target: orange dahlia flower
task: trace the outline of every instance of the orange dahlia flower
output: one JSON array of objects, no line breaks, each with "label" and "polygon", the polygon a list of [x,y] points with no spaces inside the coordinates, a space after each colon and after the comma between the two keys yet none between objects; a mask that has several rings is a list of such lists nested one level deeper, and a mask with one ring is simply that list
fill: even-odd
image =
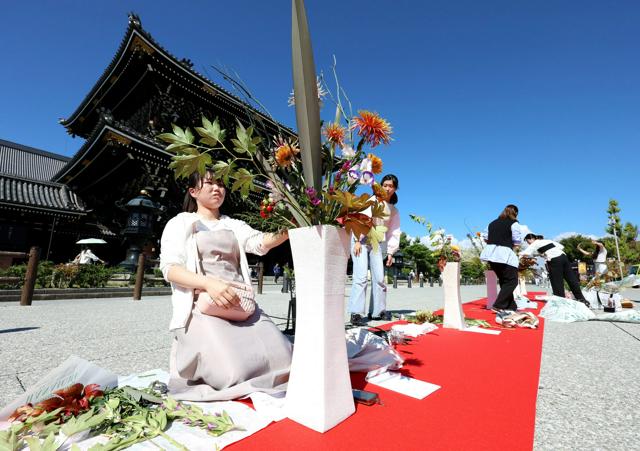
[{"label": "orange dahlia flower", "polygon": [[351,129],[356,130],[359,136],[361,137],[373,147],[377,146],[381,142],[387,145],[391,140],[390,135],[392,131],[391,125],[387,121],[380,117],[377,113],[364,110],[358,111],[358,116],[354,117],[352,121]]},{"label": "orange dahlia flower", "polygon": [[345,136],[346,130],[345,128],[336,123],[331,123],[325,127],[324,134],[328,141],[336,145],[341,146],[343,145]]},{"label": "orange dahlia flower", "polygon": [[372,164],[372,168],[371,171],[375,174],[379,174],[381,173],[383,168],[383,164],[381,159],[375,155],[370,153],[368,157]]},{"label": "orange dahlia flower", "polygon": [[295,144],[292,143],[281,138],[276,138],[275,143],[276,147],[274,151],[276,163],[283,168],[290,168],[293,164],[295,157],[300,151]]}]

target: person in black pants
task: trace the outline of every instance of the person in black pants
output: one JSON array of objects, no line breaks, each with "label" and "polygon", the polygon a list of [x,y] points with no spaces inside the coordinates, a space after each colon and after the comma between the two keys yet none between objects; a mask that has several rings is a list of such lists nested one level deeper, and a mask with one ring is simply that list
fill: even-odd
[{"label": "person in black pants", "polygon": [[551,240],[541,239],[539,235],[531,234],[525,235],[525,240],[529,245],[525,250],[520,253],[520,256],[529,256],[540,255],[544,257],[547,262],[549,277],[554,296],[565,297],[564,281],[566,281],[576,301],[582,302],[588,307],[590,307],[589,302],[585,299],[580,287],[578,276],[571,267],[571,264],[560,243]]},{"label": "person in black pants", "polygon": [[488,262],[491,268],[496,274],[500,285],[500,289],[493,306],[494,311],[508,310],[516,311],[517,305],[513,296],[513,292],[518,284],[518,272],[519,260],[513,249],[521,243],[521,231],[517,220],[518,212],[517,206],[511,204],[506,206],[498,218],[489,224],[486,239],[486,244],[480,256],[481,260]]}]

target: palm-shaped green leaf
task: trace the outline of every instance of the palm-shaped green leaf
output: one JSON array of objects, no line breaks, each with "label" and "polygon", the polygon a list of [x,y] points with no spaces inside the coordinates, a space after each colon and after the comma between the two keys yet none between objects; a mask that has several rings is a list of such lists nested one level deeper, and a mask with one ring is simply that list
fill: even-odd
[{"label": "palm-shaped green leaf", "polygon": [[230,160],[227,162],[223,161],[219,161],[214,164],[212,168],[214,172],[214,177],[223,181],[226,187],[229,185],[229,178],[236,166],[236,164]]},{"label": "palm-shaped green leaf", "polygon": [[254,131],[252,126],[245,128],[238,120],[238,125],[236,128],[236,139],[231,140],[234,145],[234,150],[242,154],[247,153],[251,155],[255,154],[257,150],[257,146],[262,140],[262,138],[257,136],[256,137],[252,136]]},{"label": "palm-shaped green leaf", "polygon": [[220,143],[224,141],[226,134],[226,130],[222,129],[221,128],[217,118],[211,123],[207,118],[203,116],[202,119],[202,127],[195,127],[195,129],[201,138],[200,142],[213,147]]},{"label": "palm-shaped green leaf", "polygon": [[211,164],[212,162],[211,156],[207,153],[199,153],[197,150],[193,149],[193,153],[173,156],[172,161],[168,167],[174,169],[176,178],[182,178],[180,177],[188,178],[192,173],[197,171],[202,175],[205,173],[207,166]]},{"label": "palm-shaped green leaf", "polygon": [[171,143],[166,148],[167,151],[177,152],[193,146],[194,136],[188,127],[183,130],[183,129],[176,125],[172,123],[173,133],[164,133],[157,136],[160,139],[166,142]]},{"label": "palm-shaped green leaf", "polygon": [[241,168],[233,174],[232,177],[235,181],[230,190],[235,191],[239,189],[243,198],[246,198],[251,190],[256,190],[253,181],[255,176],[248,171],[246,168]]}]

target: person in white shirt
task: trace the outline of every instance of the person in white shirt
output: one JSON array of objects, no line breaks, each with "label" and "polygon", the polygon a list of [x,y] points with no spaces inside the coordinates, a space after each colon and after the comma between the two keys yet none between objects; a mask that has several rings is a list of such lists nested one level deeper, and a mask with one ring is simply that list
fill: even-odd
[{"label": "person in white shirt", "polygon": [[594,252],[588,252],[583,249],[579,243],[577,248],[584,256],[593,258],[595,268],[595,272],[594,279],[599,277],[607,273],[607,267],[606,263],[607,257],[607,251],[603,243],[592,239],[592,243],[594,244],[595,248]]},{"label": "person in white shirt", "polygon": [[95,262],[106,263],[98,257],[92,252],[88,246],[83,246],[81,252],[74,258],[73,263],[84,265],[82,264],[91,264]]},{"label": "person in white shirt", "polygon": [[530,233],[525,236],[525,240],[529,245],[526,249],[520,252],[520,256],[535,256],[539,255],[543,257],[547,263],[552,290],[555,296],[565,297],[564,280],[568,283],[570,289],[574,296],[575,300],[583,303],[590,308],[589,302],[585,299],[580,287],[578,276],[572,268],[569,260],[563,249],[563,245],[555,241],[538,238],[541,236]]},{"label": "person in white shirt", "polygon": [[196,172],[190,176],[182,213],[169,220],[164,229],[161,240],[160,267],[166,280],[171,283],[173,313],[169,327],[174,335],[170,358],[170,373],[169,390],[176,399],[196,401],[230,400],[258,391],[269,392],[280,391],[288,379],[291,357],[291,344],[259,306],[246,321],[232,321],[219,317],[202,314],[194,301],[197,293],[206,292],[217,306],[227,308],[240,303],[240,299],[233,287],[239,283],[252,284],[246,253],[261,255],[288,239],[288,233],[275,234],[258,232],[244,222],[221,214],[220,209],[225,199],[226,189],[222,182],[213,178],[213,174],[209,170],[203,178]]},{"label": "person in white shirt", "polygon": [[386,308],[386,296],[387,286],[385,282],[383,255],[387,251],[386,266],[391,266],[393,261],[392,256],[399,248],[399,241],[401,233],[400,226],[400,216],[398,210],[395,206],[398,200],[396,192],[398,185],[398,180],[395,175],[389,174],[382,177],[382,188],[386,192],[388,201],[384,201],[386,217],[380,225],[386,226],[385,240],[374,250],[371,245],[366,244],[366,236],[352,237],[352,246],[351,255],[353,263],[353,278],[349,304],[350,320],[353,325],[360,325],[365,322],[365,312],[367,281],[367,273],[370,265],[371,273],[371,306],[368,316],[375,320],[388,319]]}]

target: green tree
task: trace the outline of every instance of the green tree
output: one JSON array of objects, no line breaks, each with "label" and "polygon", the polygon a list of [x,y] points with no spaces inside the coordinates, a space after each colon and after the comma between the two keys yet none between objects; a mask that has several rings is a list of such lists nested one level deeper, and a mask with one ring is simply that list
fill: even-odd
[{"label": "green tree", "polygon": [[478,279],[484,276],[485,267],[482,261],[476,256],[472,256],[469,258],[463,258],[460,269],[462,278]]},{"label": "green tree", "polygon": [[621,237],[622,231],[621,223],[619,214],[621,210],[619,207],[618,202],[614,199],[610,199],[607,211],[608,217],[608,224],[605,231],[609,234],[614,234],[614,227],[616,233],[618,237]]},{"label": "green tree", "polygon": [[405,232],[401,232],[399,243],[399,249],[404,252],[405,248],[411,245],[411,239],[407,236]]},{"label": "green tree", "polygon": [[416,242],[407,246],[403,250],[406,259],[411,259],[415,264],[417,273],[423,272],[425,277],[438,277],[440,273],[437,267],[437,258],[428,247],[416,240]]},{"label": "green tree", "polygon": [[[610,199],[607,211],[609,219],[609,224],[606,230],[611,236],[615,230],[617,236],[620,253],[620,258],[624,265],[627,265],[640,263],[640,245],[637,240],[638,234],[638,226],[628,222],[625,223],[623,228],[620,214],[621,210],[616,200]],[[617,259],[617,254],[614,236],[604,238],[603,242],[608,252],[608,256]]]},{"label": "green tree", "polygon": [[[584,261],[588,260],[588,257],[585,257],[581,252],[576,249],[579,244],[584,249],[588,251],[594,249],[591,238],[579,234],[569,237],[565,238],[559,241],[564,247],[564,251],[570,261],[581,260],[579,261]],[[606,248],[606,243],[604,243]]]}]

